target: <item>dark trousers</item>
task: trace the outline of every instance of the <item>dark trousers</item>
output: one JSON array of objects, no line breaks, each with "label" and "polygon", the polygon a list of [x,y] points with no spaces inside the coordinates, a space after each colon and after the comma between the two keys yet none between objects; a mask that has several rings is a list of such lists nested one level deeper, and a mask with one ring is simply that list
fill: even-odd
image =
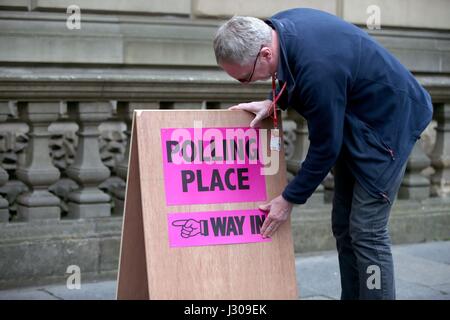
[{"label": "dark trousers", "polygon": [[388,227],[388,222],[392,204],[396,196],[405,172],[406,163],[398,175],[392,182],[390,188],[387,193],[392,203],[382,199],[377,199],[367,193],[355,179],[341,156],[335,165],[333,172],[335,182],[332,215],[332,229],[336,242],[338,252],[342,291],[341,299],[395,299],[394,271]]}]

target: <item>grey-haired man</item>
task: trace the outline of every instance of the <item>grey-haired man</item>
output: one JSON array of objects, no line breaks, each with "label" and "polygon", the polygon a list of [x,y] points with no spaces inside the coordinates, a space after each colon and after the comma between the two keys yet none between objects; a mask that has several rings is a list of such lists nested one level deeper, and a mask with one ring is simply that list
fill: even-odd
[{"label": "grey-haired man", "polygon": [[[306,158],[295,178],[286,187],[282,194],[260,208],[270,211],[261,230],[264,236],[271,236],[284,221],[288,219],[294,203],[303,205],[333,167],[335,183],[332,214],[332,227],[338,249],[342,291],[341,299],[395,299],[393,264],[387,225],[391,208],[404,174],[407,160],[415,143],[432,118],[432,105],[430,96],[403,65],[365,32],[335,16],[314,9],[291,9],[277,14],[265,21],[250,17],[234,17],[219,29],[214,40],[214,48],[218,64],[231,76],[244,84],[275,77],[279,82],[279,94],[285,86],[279,104],[282,109],[293,108],[307,120],[310,144]],[[230,109],[246,110],[255,114],[251,127],[270,115],[272,102],[271,94],[267,100],[240,104]]]}]

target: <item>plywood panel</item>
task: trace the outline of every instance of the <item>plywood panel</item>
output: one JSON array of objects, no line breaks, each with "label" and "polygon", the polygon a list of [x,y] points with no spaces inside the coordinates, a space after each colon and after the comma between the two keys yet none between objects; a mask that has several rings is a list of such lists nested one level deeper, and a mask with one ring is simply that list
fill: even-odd
[{"label": "plywood panel", "polygon": [[[160,128],[193,128],[195,121],[201,120],[203,128],[226,127],[247,127],[253,116],[243,111],[216,110],[212,111],[187,111],[159,111],[136,111],[133,135],[136,134],[137,146],[129,153],[134,154],[138,150],[139,170],[130,172],[139,172],[140,190],[135,190],[141,193],[142,216],[145,244],[145,252],[149,298],[155,299],[297,299],[297,288],[295,274],[294,253],[290,222],[284,223],[274,235],[271,242],[175,248],[170,248],[168,236],[167,214],[177,212],[198,212],[228,210],[256,209],[261,202],[251,202],[207,204],[166,206],[164,187],[163,158],[160,133]],[[283,149],[280,153],[280,168],[277,175],[265,176],[268,200],[280,195],[287,183]],[[131,215],[138,220],[140,215],[127,212],[134,209],[127,205],[125,216]],[[262,127],[269,128],[271,123],[267,120]],[[121,263],[124,264],[124,250],[126,246],[123,246]],[[127,183],[135,185],[131,175]],[[123,239],[125,245],[129,240]],[[138,200],[135,195],[133,202]],[[127,271],[121,267],[121,272]]]},{"label": "plywood panel", "polygon": [[120,253],[120,261],[117,292],[117,297],[121,299],[149,299],[148,288],[147,269],[145,255],[145,247],[143,223],[142,214],[140,180],[138,154],[137,133],[135,129],[135,121],[133,125],[130,149],[134,151],[130,153],[127,178],[126,197],[124,207],[125,214],[122,229],[122,237]]}]

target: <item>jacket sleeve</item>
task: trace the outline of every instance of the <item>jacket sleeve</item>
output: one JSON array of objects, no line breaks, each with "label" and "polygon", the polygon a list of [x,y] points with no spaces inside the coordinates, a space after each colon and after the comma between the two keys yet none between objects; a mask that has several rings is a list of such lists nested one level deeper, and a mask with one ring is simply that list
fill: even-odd
[{"label": "jacket sleeve", "polygon": [[305,203],[310,196],[324,179],[335,163],[339,155],[342,144],[345,113],[348,76],[345,71],[335,64],[330,63],[326,64],[319,60],[302,68],[296,78],[296,91],[302,104],[301,111],[306,120],[308,125],[310,145],[306,157],[294,179],[288,184],[282,194],[283,198],[292,203],[301,204]]}]

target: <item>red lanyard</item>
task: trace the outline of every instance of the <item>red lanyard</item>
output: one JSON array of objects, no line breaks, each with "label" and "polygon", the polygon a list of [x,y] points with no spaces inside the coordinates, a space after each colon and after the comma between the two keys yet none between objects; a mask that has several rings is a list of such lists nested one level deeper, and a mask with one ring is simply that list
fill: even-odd
[{"label": "red lanyard", "polygon": [[271,110],[273,106],[273,115],[274,127],[275,129],[278,128],[277,110],[277,106],[276,104],[286,87],[287,82],[284,83],[278,95],[276,95],[276,91],[275,76],[272,76],[272,88],[273,100],[270,108]]}]

